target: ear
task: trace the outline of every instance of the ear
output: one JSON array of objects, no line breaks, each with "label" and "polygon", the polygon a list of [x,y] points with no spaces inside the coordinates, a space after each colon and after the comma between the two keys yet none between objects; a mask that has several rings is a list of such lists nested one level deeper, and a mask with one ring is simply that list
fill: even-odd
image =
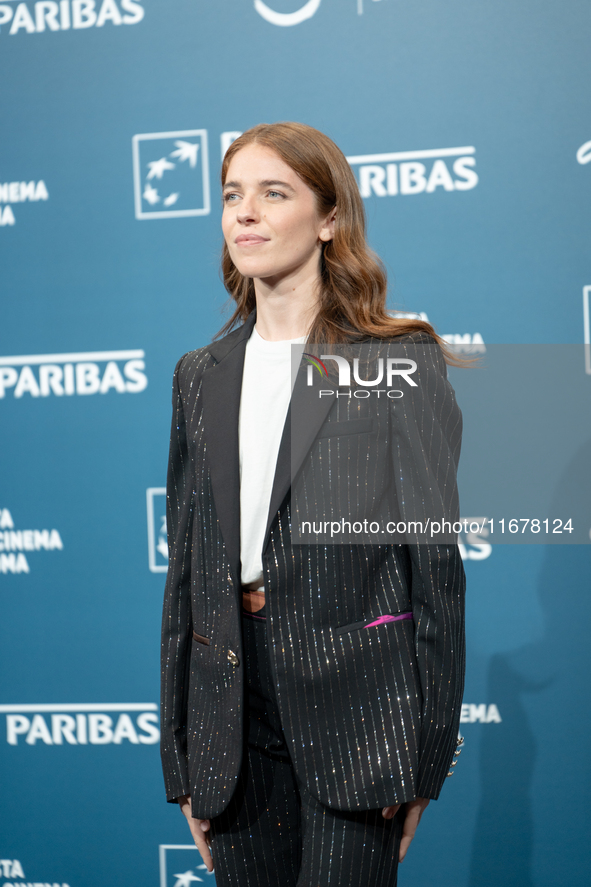
[{"label": "ear", "polygon": [[334,207],[333,209],[326,218],[319,232],[319,239],[324,242],[328,242],[332,240],[334,236],[335,223],[337,211],[337,207]]}]

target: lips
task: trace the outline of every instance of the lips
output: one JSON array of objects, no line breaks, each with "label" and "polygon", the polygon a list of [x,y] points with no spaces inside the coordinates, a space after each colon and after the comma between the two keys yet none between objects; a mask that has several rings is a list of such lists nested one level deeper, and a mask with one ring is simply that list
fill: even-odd
[{"label": "lips", "polygon": [[245,245],[262,243],[268,241],[268,239],[256,234],[243,234],[238,236],[235,240],[235,244]]}]

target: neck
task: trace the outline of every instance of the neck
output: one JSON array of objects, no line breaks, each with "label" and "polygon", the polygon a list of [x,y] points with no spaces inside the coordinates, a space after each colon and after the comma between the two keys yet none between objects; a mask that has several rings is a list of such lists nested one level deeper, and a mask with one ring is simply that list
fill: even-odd
[{"label": "neck", "polygon": [[297,338],[307,335],[317,314],[318,306],[318,275],[311,275],[309,279],[294,281],[284,280],[278,284],[271,281],[258,279],[254,279],[257,312],[256,329],[260,336],[268,341],[279,341]]}]

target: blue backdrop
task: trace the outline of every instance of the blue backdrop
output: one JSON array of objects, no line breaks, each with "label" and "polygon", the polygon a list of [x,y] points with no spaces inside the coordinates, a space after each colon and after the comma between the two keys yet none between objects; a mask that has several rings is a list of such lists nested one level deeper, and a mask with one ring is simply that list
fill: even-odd
[{"label": "blue backdrop", "polygon": [[[366,201],[371,243],[388,265],[392,307],[424,314],[448,340],[483,351],[491,343],[581,343],[589,340],[591,147],[590,70],[591,7],[582,0],[447,0],[216,0],[1,0],[0,5],[0,223],[2,479],[0,502],[2,834],[0,841],[0,886],[36,882],[83,887],[215,883],[201,868],[179,809],[165,804],[157,745],[159,626],[166,557],[163,517],[172,371],[180,354],[205,344],[222,324],[225,293],[218,272],[221,240],[218,178],[222,152],[239,132],[261,121],[300,120],[326,131],[348,155]],[[431,805],[400,875],[401,885],[584,885],[588,879],[589,736],[589,546],[495,546],[462,537],[468,580],[468,673],[463,716],[466,748],[439,801]],[[588,477],[589,447],[581,449],[572,469]],[[591,386],[590,353],[579,369]]]}]

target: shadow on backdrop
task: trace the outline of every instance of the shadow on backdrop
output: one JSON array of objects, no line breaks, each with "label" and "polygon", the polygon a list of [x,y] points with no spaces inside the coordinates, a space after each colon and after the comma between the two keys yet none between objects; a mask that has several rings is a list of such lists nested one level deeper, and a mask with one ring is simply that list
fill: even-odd
[{"label": "shadow on backdrop", "polygon": [[[474,835],[469,883],[475,887],[529,887],[569,883],[569,887],[588,884],[588,870],[581,862],[588,853],[589,815],[588,755],[585,750],[591,728],[588,701],[590,665],[589,623],[590,607],[591,545],[546,545],[537,588],[545,626],[541,640],[491,658],[488,679],[487,698],[498,701],[504,720],[494,731],[483,731],[480,754],[480,803]],[[553,513],[561,513],[561,504],[571,500],[574,489],[584,502],[591,502],[591,440],[582,446],[567,467],[553,497]]]}]

